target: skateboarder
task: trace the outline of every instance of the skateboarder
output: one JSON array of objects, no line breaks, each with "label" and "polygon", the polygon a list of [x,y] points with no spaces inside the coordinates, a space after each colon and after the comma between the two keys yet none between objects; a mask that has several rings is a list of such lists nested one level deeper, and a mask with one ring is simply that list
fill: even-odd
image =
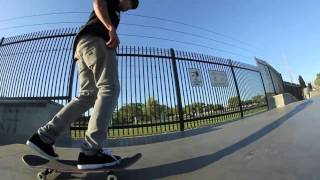
[{"label": "skateboarder", "polygon": [[106,137],[106,131],[116,105],[120,90],[118,75],[118,67],[116,55],[116,48],[119,44],[119,40],[116,30],[120,21],[120,11],[126,12],[130,9],[136,9],[139,4],[139,0],[93,0],[93,10],[87,23],[81,28],[76,37],[73,49],[73,55],[78,67],[80,86],[80,96],[75,98],[56,114],[51,121],[42,127],[40,127],[36,133],[30,137],[26,144],[40,153],[51,159],[57,159],[58,157],[54,150],[53,146],[57,137],[75,120],[79,118],[81,114],[93,107],[93,112],[90,118],[84,141],[81,147],[81,151],[78,157],[78,169],[93,169],[111,166],[120,162],[121,156],[112,155],[111,152],[102,148],[102,144]]}]

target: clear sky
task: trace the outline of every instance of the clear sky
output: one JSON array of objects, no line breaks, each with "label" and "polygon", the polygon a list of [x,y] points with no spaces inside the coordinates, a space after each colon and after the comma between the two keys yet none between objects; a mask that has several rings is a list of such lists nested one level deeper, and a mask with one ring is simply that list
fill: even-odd
[{"label": "clear sky", "polygon": [[[119,34],[129,34],[147,36],[151,36],[202,45],[210,48],[202,47],[169,41],[133,37],[121,36],[121,43],[125,45],[138,45],[169,48],[196,52],[229,58],[255,65],[254,56],[266,60],[282,73],[285,80],[289,81],[288,69],[291,69],[295,83],[299,74],[303,75],[307,82],[312,81],[317,73],[320,72],[320,50],[319,46],[320,38],[319,12],[320,0],[306,0],[302,1],[294,0],[271,0],[267,1],[253,0],[141,0],[141,5],[139,9],[129,13],[174,20],[211,30],[219,34],[213,33],[178,24],[163,21],[132,16],[122,14],[122,23],[127,23],[154,26],[186,32],[186,33],[171,32],[161,29],[146,28],[124,25],[120,25]],[[76,27],[82,25],[82,23],[34,26],[21,28],[7,28],[16,26],[57,22],[86,22],[88,13],[42,16],[8,21],[4,20],[16,17],[55,12],[89,12],[92,8],[92,0],[29,0],[25,1],[19,0],[0,0],[1,7],[0,16],[0,36],[5,37],[41,30],[65,27]],[[188,35],[190,33],[206,37],[206,39]],[[215,42],[215,40],[231,44],[232,46]],[[218,49],[232,52],[235,54],[213,50]]]}]

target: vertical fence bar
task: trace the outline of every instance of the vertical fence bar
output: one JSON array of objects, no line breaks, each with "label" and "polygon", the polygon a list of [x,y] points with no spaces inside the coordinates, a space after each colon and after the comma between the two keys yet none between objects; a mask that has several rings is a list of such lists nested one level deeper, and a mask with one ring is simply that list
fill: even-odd
[{"label": "vertical fence bar", "polygon": [[275,95],[279,94],[276,92],[276,88],[275,87],[273,78],[271,73],[270,68],[271,67],[267,66],[268,70],[271,80],[273,87]]},{"label": "vertical fence bar", "polygon": [[282,90],[284,91],[281,93],[285,93],[284,87],[285,89],[285,87],[282,75],[280,72],[281,83],[283,88]]},{"label": "vertical fence bar", "polygon": [[298,95],[299,98],[297,99],[302,100],[303,100],[303,96],[302,91],[303,93],[302,89],[302,86],[300,86],[298,85],[297,89],[298,93],[297,91]]},{"label": "vertical fence bar", "polygon": [[0,41],[0,46],[2,46],[2,44],[5,38],[3,36]]},{"label": "vertical fence bar", "polygon": [[267,93],[264,82],[261,71],[259,71],[259,72],[263,86],[265,94],[265,98],[267,105],[269,111],[270,109],[268,99]]},{"label": "vertical fence bar", "polygon": [[229,58],[229,62],[231,69],[234,80],[237,93],[239,102],[239,105],[241,113],[241,118],[245,117],[244,116],[244,114],[242,104],[240,93],[238,84],[234,69],[233,65],[231,60]]},{"label": "vertical fence bar", "polygon": [[183,131],[184,131],[184,121],[182,105],[181,96],[180,86],[179,82],[178,73],[177,67],[176,60],[175,52],[173,48],[170,49],[171,54],[171,58],[172,62],[173,72],[175,84],[177,100],[178,110],[178,114],[180,125],[180,130]]},{"label": "vertical fence bar", "polygon": [[[0,47],[2,46],[2,42],[3,43],[5,38],[3,36],[0,41]],[[2,89],[0,89],[0,97],[4,96],[2,94]],[[1,68],[0,69],[0,74],[3,74],[1,72],[3,67]],[[0,79],[0,85],[2,83]]]},{"label": "vertical fence bar", "polygon": [[74,83],[74,77],[75,79],[74,75],[76,63],[76,60],[74,59],[74,55],[73,53],[75,53],[73,48],[76,48],[74,47],[73,46],[75,45],[74,43],[75,39],[74,38],[72,47],[71,50],[71,55],[72,53],[71,57],[72,62],[71,65],[70,69],[69,73],[70,72],[69,76],[68,85],[67,90],[68,88],[68,97],[67,99],[68,103],[71,102],[72,98],[72,90]]},{"label": "vertical fence bar", "polygon": [[72,61],[71,70],[69,76],[70,80],[69,78],[68,91],[68,104],[71,100],[72,96],[72,91],[74,78],[74,74],[76,62],[72,57]]}]

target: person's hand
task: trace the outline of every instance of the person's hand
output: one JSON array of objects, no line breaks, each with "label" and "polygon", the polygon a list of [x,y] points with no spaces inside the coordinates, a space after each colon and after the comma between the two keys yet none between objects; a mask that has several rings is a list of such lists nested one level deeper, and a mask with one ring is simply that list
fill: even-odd
[{"label": "person's hand", "polygon": [[110,39],[107,43],[107,46],[111,48],[115,48],[118,47],[118,46],[120,43],[117,33],[115,29],[116,28],[111,28],[109,31],[109,35]]}]

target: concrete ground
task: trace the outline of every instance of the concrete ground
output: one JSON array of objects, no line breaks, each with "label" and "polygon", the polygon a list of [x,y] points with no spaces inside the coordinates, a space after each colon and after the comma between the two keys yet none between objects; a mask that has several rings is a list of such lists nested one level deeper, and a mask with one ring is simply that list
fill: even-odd
[{"label": "concrete ground", "polygon": [[[132,179],[136,180],[147,179],[202,179],[255,180],[292,180],[305,179],[312,180],[320,179],[320,145],[319,141],[320,137],[320,97],[309,101],[305,101],[292,104],[284,108],[277,109],[218,127],[210,127],[199,130],[192,136],[186,136],[167,141],[148,144],[112,148],[116,154],[125,155],[133,154],[136,152],[142,152],[143,156],[141,160],[129,170],[122,172],[118,174],[120,179]],[[1,179],[12,179],[22,180],[35,179],[36,170],[31,169],[25,166],[21,161],[21,155],[33,152],[23,144],[10,144],[0,146],[0,169]],[[101,174],[86,174],[78,175],[67,173],[53,175],[48,179],[105,179],[105,175]],[[78,156],[78,148],[58,148],[58,152],[63,158],[74,159]]]}]

